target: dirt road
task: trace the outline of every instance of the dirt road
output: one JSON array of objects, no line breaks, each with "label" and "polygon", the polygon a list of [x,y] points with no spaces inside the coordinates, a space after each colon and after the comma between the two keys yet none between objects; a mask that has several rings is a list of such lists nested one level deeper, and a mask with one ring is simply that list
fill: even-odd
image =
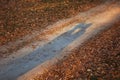
[{"label": "dirt road", "polygon": [[[97,34],[103,30],[113,25],[116,21],[120,20],[120,2],[115,2],[117,3],[107,3],[97,7],[85,12],[79,14],[74,17],[64,20],[55,24],[56,25],[51,26],[51,28],[44,31],[43,30],[44,36],[43,34],[40,36],[42,40],[32,44],[29,46],[23,48],[12,55],[9,56],[9,57],[2,60],[1,59],[0,66],[0,79],[3,80],[14,80],[18,79],[23,80],[29,80],[28,76],[33,76],[33,72],[35,77],[37,69],[41,70],[41,72],[38,74],[42,73],[42,71],[42,69],[44,73],[44,69],[40,67],[42,66],[40,65],[44,65],[48,64],[49,66],[53,64],[51,63],[57,62],[57,60],[62,59],[65,55],[69,55],[67,53],[76,47],[81,45],[84,42]],[[33,46],[34,44],[35,46],[35,47]],[[62,25],[60,26],[57,25]],[[68,25],[65,25],[66,24]]]}]

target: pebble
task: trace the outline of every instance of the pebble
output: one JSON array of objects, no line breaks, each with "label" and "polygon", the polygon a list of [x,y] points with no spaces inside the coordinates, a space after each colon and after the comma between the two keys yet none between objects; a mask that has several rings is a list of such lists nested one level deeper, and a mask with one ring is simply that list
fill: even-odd
[{"label": "pebble", "polygon": [[90,70],[92,69],[87,69],[88,72],[92,71]]}]

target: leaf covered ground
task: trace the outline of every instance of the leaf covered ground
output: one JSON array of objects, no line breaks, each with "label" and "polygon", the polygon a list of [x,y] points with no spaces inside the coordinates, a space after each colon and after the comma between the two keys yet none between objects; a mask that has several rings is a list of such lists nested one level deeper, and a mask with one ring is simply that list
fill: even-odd
[{"label": "leaf covered ground", "polygon": [[30,34],[35,31],[40,31],[48,26],[48,25],[53,24],[53,23],[58,21],[59,20],[71,17],[79,13],[79,12],[87,10],[91,8],[92,7],[96,6],[104,1],[105,0],[75,0],[77,1],[71,0],[0,0],[0,46],[9,43],[7,42],[15,41],[15,40],[20,38],[28,34]]},{"label": "leaf covered ground", "polygon": [[46,72],[41,75],[39,75],[33,80],[120,80],[120,22],[116,23],[115,25],[101,33],[97,36],[89,40],[84,44],[81,46],[77,48],[70,52],[72,53],[66,57],[62,60],[60,61],[49,69],[45,71]]}]

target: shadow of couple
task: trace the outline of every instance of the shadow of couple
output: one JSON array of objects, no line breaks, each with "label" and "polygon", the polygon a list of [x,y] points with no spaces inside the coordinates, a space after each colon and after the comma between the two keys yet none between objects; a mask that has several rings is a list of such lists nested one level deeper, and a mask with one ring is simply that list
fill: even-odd
[{"label": "shadow of couple", "polygon": [[[18,62],[16,63],[19,63],[17,68],[16,67],[16,71],[18,69],[19,70],[22,70],[22,67],[25,67],[24,68],[24,71],[21,73],[23,74],[27,72],[37,66],[41,64],[47,60],[51,59],[56,56],[56,55],[61,53],[62,50],[70,44],[72,43],[72,41],[76,40],[76,38],[80,37],[86,30],[86,29],[92,25],[91,23],[87,24],[83,23],[79,23],[81,24],[78,24],[75,26],[70,30],[62,34],[53,40],[44,45],[39,47],[39,48],[32,52],[20,59],[14,60]],[[27,67],[26,67],[23,66],[29,66]],[[21,69],[20,69],[20,65],[21,67]]]}]

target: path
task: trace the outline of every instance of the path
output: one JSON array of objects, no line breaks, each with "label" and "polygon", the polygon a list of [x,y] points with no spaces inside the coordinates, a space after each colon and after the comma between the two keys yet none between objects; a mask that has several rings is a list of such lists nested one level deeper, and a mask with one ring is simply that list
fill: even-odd
[{"label": "path", "polygon": [[[120,20],[120,8],[119,3],[117,3],[110,7],[106,6],[107,9],[104,11],[100,13],[94,14],[94,17],[92,14],[88,16],[87,15],[88,19],[84,21],[74,21],[70,24],[64,27],[63,28],[63,29],[59,31],[56,30],[56,33],[51,34],[47,35],[47,38],[50,38],[46,41],[45,42],[44,40],[42,45],[38,45],[35,49],[29,51],[29,49],[29,46],[28,48],[24,48],[19,52],[21,56],[13,56],[16,58],[9,58],[5,59],[0,62],[0,80],[15,80],[19,77],[26,73],[29,74],[28,72],[38,66],[44,63],[45,62],[50,60],[56,56],[63,54],[63,52],[68,51],[78,46],[101,31],[102,30],[109,27],[115,23],[116,21]],[[99,10],[102,11],[100,8],[102,7],[98,7],[94,9],[97,11]],[[25,49],[28,50],[28,52],[25,54],[23,54]],[[79,16],[78,18],[85,16],[83,15],[77,15]],[[84,14],[87,14],[89,12],[84,12]],[[39,44],[41,43],[39,42],[38,42]],[[91,14],[91,9],[90,12]],[[104,4],[103,6],[105,6]],[[76,17],[77,19],[77,16]],[[21,55],[22,54],[24,55]]]}]

